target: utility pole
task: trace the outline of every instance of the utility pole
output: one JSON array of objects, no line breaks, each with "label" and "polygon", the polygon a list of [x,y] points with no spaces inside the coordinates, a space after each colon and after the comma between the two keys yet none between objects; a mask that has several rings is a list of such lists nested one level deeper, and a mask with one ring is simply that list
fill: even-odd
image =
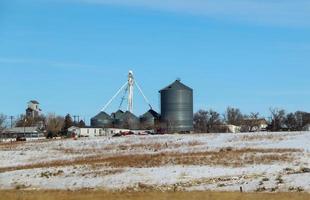
[{"label": "utility pole", "polygon": [[75,115],[73,116],[74,120],[74,123],[76,123],[76,120],[77,116]]},{"label": "utility pole", "polygon": [[14,116],[10,116],[10,127],[13,128],[13,122]]}]

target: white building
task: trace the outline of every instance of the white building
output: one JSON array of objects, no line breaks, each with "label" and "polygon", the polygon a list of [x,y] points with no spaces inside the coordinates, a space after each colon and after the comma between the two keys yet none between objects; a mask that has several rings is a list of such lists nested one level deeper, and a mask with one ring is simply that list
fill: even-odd
[{"label": "white building", "polygon": [[130,130],[128,129],[109,128],[97,128],[89,127],[81,128],[73,126],[68,129],[68,132],[78,137],[98,137],[103,136],[108,137],[112,137],[113,135],[123,133],[130,132]]},{"label": "white building", "polygon": [[112,136],[116,134],[125,133],[123,132],[128,132],[131,130],[127,129],[112,128],[106,128],[104,129],[105,135],[106,136]]},{"label": "white building", "polygon": [[255,132],[266,131],[268,126],[268,122],[263,118],[261,119],[245,119],[242,121],[241,130],[243,132]]},{"label": "white building", "polygon": [[104,132],[103,128],[95,128],[89,127],[81,128],[73,126],[68,129],[68,130],[69,133],[73,134],[78,137],[92,137],[105,136],[105,132]]}]

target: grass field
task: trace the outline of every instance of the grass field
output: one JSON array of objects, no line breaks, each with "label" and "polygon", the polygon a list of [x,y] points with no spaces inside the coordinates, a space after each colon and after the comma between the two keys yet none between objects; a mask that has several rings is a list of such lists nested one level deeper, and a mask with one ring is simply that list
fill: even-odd
[{"label": "grass field", "polygon": [[172,199],[179,200],[185,200],[189,199],[194,200],[209,200],[267,200],[306,200],[310,199],[310,193],[247,193],[215,192],[168,192],[164,193],[158,192],[123,192],[115,193],[103,191],[78,191],[74,192],[68,191],[29,191],[9,190],[0,191],[0,200],[42,200],[40,199],[48,200],[85,200],[83,199],[92,200],[119,200],[123,199],[130,200],[143,200],[147,199],[154,200],[168,200]]},{"label": "grass field", "polygon": [[239,188],[243,187],[244,192],[310,192],[310,149],[308,143],[310,139],[310,132],[289,132],[273,133],[261,132],[263,133],[215,134],[205,134],[137,136],[136,135],[115,138],[105,137],[52,140],[35,141],[12,143],[0,143],[0,190],[31,190],[95,191],[99,190],[106,191],[164,192],[188,191],[239,192]]}]

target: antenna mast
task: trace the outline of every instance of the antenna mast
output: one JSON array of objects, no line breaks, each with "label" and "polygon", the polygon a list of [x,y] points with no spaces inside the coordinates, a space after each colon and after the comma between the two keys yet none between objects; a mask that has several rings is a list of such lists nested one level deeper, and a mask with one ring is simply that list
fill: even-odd
[{"label": "antenna mast", "polygon": [[133,71],[129,71],[128,76],[128,80],[116,93],[108,102],[101,111],[105,111],[107,108],[120,93],[120,92],[124,90],[125,92],[125,94],[121,101],[120,108],[125,98],[126,93],[128,92],[128,101],[127,110],[132,113],[133,113],[134,99],[134,86],[137,86],[138,90],[142,95],[146,103],[149,105],[150,109],[152,109],[152,107],[149,102],[147,98],[144,94],[141,88],[135,80],[134,76]]},{"label": "antenna mast", "polygon": [[128,78],[128,105],[127,110],[132,113],[133,113],[133,106],[134,94],[133,96],[134,92],[134,79],[133,72],[131,71],[129,71]]}]

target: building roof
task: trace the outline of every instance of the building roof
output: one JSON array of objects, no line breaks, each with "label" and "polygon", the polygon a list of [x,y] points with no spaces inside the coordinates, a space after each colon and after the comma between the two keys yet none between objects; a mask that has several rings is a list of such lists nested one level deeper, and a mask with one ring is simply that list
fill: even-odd
[{"label": "building roof", "polygon": [[118,110],[117,112],[111,114],[111,117],[114,119],[121,119],[124,113],[122,110]]},{"label": "building roof", "polygon": [[39,104],[39,102],[35,100],[31,100],[30,103],[37,104]]},{"label": "building roof", "polygon": [[159,91],[159,92],[167,90],[193,90],[193,89],[187,86],[180,82],[182,81],[179,80],[174,81],[172,84],[171,84]]},{"label": "building roof", "polygon": [[91,119],[95,119],[106,120],[104,119],[112,120],[111,116],[107,114],[107,113],[102,111],[102,112],[99,113],[94,117]]},{"label": "building roof", "polygon": [[247,122],[252,122],[258,124],[264,125],[268,125],[268,121],[267,123],[266,119],[263,118],[259,119],[245,119],[242,121],[246,123]]},{"label": "building roof", "polygon": [[4,132],[13,133],[32,133],[39,132],[37,127],[15,127],[13,128],[8,129]]},{"label": "building roof", "polygon": [[120,119],[122,120],[126,120],[130,119],[134,120],[139,121],[139,118],[132,113],[128,111],[127,111],[124,113],[123,114]]},{"label": "building roof", "polygon": [[153,117],[158,119],[160,116],[157,112],[152,109],[151,109],[145,113],[140,117],[143,118]]},{"label": "building roof", "polygon": [[72,127],[68,128],[68,131],[71,132],[75,130],[86,129],[104,129],[101,127],[96,127],[90,126],[82,127],[70,126]]}]

